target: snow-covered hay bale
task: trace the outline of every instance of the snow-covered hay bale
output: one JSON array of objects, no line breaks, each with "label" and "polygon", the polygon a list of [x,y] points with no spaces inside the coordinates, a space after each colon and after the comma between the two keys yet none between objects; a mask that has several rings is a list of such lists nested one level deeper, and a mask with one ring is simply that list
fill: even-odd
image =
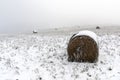
[{"label": "snow-covered hay bale", "polygon": [[33,30],[33,34],[37,34],[38,32],[35,30]]},{"label": "snow-covered hay bale", "polygon": [[88,62],[92,63],[97,61],[98,59],[99,51],[97,39],[97,35],[93,32],[85,30],[86,31],[80,31],[79,33],[75,34],[70,38],[69,43],[67,48],[68,56],[68,61],[73,62],[73,61],[78,62]]}]

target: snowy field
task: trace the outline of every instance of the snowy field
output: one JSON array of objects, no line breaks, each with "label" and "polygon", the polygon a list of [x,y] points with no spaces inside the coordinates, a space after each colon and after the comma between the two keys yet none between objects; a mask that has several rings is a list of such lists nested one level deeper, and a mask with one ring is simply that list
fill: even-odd
[{"label": "snowy field", "polygon": [[72,63],[67,61],[67,53],[66,49],[67,47],[68,41],[71,35],[48,35],[42,34],[44,35],[38,34],[29,34],[9,35],[0,35],[0,80],[120,80],[120,33],[113,34],[109,34],[105,33],[104,34],[100,33],[98,34],[99,48],[99,61],[96,63],[78,63],[74,62]]}]

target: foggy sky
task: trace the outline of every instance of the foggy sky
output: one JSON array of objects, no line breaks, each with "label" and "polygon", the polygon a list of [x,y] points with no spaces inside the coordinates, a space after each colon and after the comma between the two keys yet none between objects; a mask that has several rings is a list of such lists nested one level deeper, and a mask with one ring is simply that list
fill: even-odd
[{"label": "foggy sky", "polygon": [[15,32],[21,32],[30,31],[34,29],[43,29],[55,27],[67,27],[78,25],[80,26],[85,25],[120,25],[120,1],[118,0],[0,0],[0,33]]}]

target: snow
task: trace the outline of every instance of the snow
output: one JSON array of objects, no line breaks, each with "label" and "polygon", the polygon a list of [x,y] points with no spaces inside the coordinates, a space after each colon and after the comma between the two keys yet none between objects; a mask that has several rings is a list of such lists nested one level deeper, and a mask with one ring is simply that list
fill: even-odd
[{"label": "snow", "polygon": [[95,40],[98,45],[97,35],[93,32],[88,30],[82,30],[84,31],[79,31],[73,38],[77,36],[84,35],[88,36]]},{"label": "snow", "polygon": [[0,36],[0,80],[119,80],[120,78],[120,41],[120,34],[109,34],[105,33],[107,34],[99,34],[98,37],[100,51],[99,54],[99,59],[97,63],[86,63],[68,62],[67,59],[67,52],[66,50],[69,39],[72,36],[70,35],[47,35],[33,34],[35,35],[29,34],[24,34],[9,36],[11,35],[6,35]]}]

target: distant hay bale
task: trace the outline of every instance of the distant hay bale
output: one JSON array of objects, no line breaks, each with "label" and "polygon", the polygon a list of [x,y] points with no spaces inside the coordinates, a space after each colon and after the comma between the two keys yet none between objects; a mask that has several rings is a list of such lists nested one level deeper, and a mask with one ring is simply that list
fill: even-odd
[{"label": "distant hay bale", "polygon": [[69,43],[67,48],[68,56],[68,61],[71,62],[75,61],[76,62],[88,62],[92,63],[97,61],[98,59],[99,51],[97,41],[96,40],[98,39],[95,39],[96,35],[96,34],[90,31],[82,31],[77,34],[75,34],[70,38]]},{"label": "distant hay bale", "polygon": [[96,29],[100,29],[99,25],[98,27],[97,25]]},{"label": "distant hay bale", "polygon": [[33,34],[37,34],[38,32],[35,30],[33,30]]}]

